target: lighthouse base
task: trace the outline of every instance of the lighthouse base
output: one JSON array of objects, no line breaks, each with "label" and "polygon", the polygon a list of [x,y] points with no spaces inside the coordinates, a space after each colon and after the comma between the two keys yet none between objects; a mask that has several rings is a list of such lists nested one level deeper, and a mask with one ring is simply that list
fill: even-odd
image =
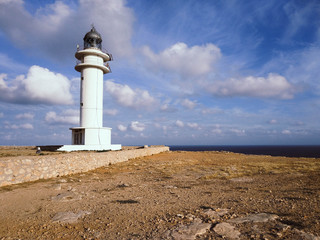
[{"label": "lighthouse base", "polygon": [[59,151],[64,151],[68,152],[75,151],[104,151],[113,150],[111,151],[117,150],[121,150],[121,144],[114,144],[110,145],[64,145],[58,149],[56,150]]},{"label": "lighthouse base", "polygon": [[65,145],[58,149],[58,151],[85,151],[83,150],[92,151],[116,150],[121,150],[121,144],[111,144],[111,128],[95,128],[79,127],[69,129],[72,130],[72,145]]}]

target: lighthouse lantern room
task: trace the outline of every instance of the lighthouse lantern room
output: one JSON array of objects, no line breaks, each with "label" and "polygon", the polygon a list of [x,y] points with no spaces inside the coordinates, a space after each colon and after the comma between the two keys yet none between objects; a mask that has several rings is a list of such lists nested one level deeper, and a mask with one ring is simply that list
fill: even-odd
[{"label": "lighthouse lantern room", "polygon": [[80,96],[80,127],[69,128],[72,130],[72,145],[65,145],[58,150],[65,151],[90,150],[121,150],[121,144],[111,144],[111,128],[103,127],[103,75],[110,72],[110,68],[108,62],[112,60],[112,55],[102,49],[102,39],[100,35],[92,25],[91,30],[85,35],[83,49],[78,46],[75,55],[77,62],[75,70],[81,73]]}]

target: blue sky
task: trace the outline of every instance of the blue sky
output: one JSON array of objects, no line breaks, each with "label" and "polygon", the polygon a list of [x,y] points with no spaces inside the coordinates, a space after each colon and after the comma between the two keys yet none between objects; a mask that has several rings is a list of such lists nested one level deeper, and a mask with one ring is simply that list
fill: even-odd
[{"label": "blue sky", "polygon": [[104,76],[104,127],[112,127],[112,142],[127,145],[162,144],[171,145],[201,145],[320,144],[320,1],[270,0],[266,1],[244,0],[199,1],[193,0],[88,0],[46,1],[0,0],[0,145],[32,145],[71,144],[71,132],[68,128],[79,126],[79,73],[74,70],[76,45],[82,45],[85,33],[89,31],[93,22],[103,41],[103,47],[113,54],[114,60],[110,64],[113,72]]}]

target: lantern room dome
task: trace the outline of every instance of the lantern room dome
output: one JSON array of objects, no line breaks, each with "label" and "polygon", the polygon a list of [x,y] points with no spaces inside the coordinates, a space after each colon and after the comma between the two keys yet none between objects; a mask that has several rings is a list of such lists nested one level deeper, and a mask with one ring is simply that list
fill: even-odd
[{"label": "lantern room dome", "polygon": [[86,34],[84,38],[83,37],[84,43],[84,49],[89,48],[96,48],[101,49],[101,44],[102,40],[101,36],[96,30],[93,26],[90,31],[87,33]]}]

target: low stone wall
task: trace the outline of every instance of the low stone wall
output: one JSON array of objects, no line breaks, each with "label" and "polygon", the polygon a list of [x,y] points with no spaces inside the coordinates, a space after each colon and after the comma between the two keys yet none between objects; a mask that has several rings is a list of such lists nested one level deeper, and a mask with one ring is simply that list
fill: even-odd
[{"label": "low stone wall", "polygon": [[56,155],[30,156],[8,157],[0,159],[0,187],[8,185],[37,180],[42,179],[46,179],[61,176],[88,171],[107,165],[126,161],[130,159],[152,155],[167,151],[169,151],[169,147],[162,146],[160,147],[153,147],[118,151],[102,152],[76,152]]}]

